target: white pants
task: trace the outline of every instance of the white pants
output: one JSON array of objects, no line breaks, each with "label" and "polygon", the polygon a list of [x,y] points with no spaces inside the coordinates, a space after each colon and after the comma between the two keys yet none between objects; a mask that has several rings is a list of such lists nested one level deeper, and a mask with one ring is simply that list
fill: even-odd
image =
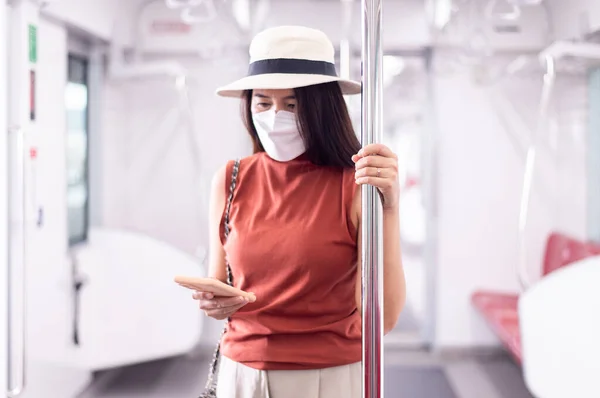
[{"label": "white pants", "polygon": [[362,375],[360,362],[342,366],[315,370],[257,370],[236,362],[221,355],[218,377],[217,392],[217,398],[361,398]]}]

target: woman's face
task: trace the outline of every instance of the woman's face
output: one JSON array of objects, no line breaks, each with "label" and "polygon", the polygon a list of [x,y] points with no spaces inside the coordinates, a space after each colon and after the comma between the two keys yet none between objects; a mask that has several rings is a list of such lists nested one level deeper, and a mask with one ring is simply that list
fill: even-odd
[{"label": "woman's face", "polygon": [[284,111],[295,113],[296,104],[296,100],[293,89],[255,89],[253,92],[251,108],[253,113],[258,113],[274,109],[275,112]]}]

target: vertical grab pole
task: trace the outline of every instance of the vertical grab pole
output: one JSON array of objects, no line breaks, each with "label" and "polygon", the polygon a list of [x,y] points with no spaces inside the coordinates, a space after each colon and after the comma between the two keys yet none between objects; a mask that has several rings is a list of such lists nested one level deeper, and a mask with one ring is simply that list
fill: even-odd
[{"label": "vertical grab pole", "polygon": [[[382,245],[380,240],[382,223],[380,219],[382,215],[380,199],[376,187],[370,186],[362,186],[362,331],[363,353],[362,361],[363,381],[363,398],[383,398],[383,266]],[[383,56],[381,43],[382,27],[382,0],[361,0],[363,13],[362,28],[362,108],[361,139],[363,147],[370,144],[382,142],[382,90]]]},{"label": "vertical grab pole", "polygon": [[351,72],[350,68],[352,55],[351,54],[350,41],[352,25],[352,18],[354,2],[353,0],[341,0],[342,5],[343,25],[343,36],[340,42],[340,49],[339,53],[340,57],[340,77],[347,79],[351,79]]}]

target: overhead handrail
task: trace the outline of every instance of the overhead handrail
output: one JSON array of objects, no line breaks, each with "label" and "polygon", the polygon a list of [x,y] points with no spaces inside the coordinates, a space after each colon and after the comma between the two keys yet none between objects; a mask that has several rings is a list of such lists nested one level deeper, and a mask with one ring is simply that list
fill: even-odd
[{"label": "overhead handrail", "polygon": [[[167,7],[171,9],[181,9],[181,18],[184,23],[191,25],[193,24],[204,23],[212,21],[216,18],[217,14],[216,8],[213,0],[164,0]],[[204,7],[206,11],[206,15],[201,15],[194,12],[194,10],[199,8]]]},{"label": "overhead handrail", "polygon": [[200,7],[188,7],[183,9],[181,13],[181,17],[183,22],[190,25],[211,22],[217,17],[217,12],[213,0],[207,0],[202,2],[206,10],[206,15],[196,14],[193,10]]},{"label": "overhead handrail", "polygon": [[510,4],[514,4],[520,6],[534,6],[539,5],[544,1],[542,0],[507,0]]},{"label": "overhead handrail", "polygon": [[179,9],[198,6],[202,4],[205,0],[165,0],[165,4],[168,8],[173,9]]},{"label": "overhead handrail", "polygon": [[[494,20],[494,19],[498,19],[506,21],[514,21],[519,19],[521,15],[521,9],[519,6],[512,3],[506,0],[490,0],[487,4],[485,8],[485,14],[486,18]],[[511,11],[497,11],[499,1],[504,1]]]},{"label": "overhead handrail", "polygon": [[546,71],[544,79],[538,119],[537,127],[533,135],[532,140],[527,152],[520,204],[518,230],[518,252],[519,256],[517,264],[517,275],[520,286],[524,290],[528,288],[532,282],[527,268],[528,262],[527,254],[528,254],[525,234],[527,225],[530,200],[539,140],[546,127],[546,122],[550,100],[556,77],[555,64],[554,58],[550,55],[545,56]]}]

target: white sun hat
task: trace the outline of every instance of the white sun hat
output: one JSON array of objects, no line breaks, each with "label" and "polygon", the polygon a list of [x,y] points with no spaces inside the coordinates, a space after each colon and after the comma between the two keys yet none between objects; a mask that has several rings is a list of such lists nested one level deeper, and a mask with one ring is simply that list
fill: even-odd
[{"label": "white sun hat", "polygon": [[299,26],[281,26],[268,29],[256,35],[249,48],[250,62],[247,76],[217,90],[218,95],[226,97],[240,97],[245,90],[258,89],[290,89],[331,82],[338,82],[343,94],[361,94],[361,83],[340,78],[336,72],[334,56],[335,51],[332,43],[324,33],[315,29]]}]

